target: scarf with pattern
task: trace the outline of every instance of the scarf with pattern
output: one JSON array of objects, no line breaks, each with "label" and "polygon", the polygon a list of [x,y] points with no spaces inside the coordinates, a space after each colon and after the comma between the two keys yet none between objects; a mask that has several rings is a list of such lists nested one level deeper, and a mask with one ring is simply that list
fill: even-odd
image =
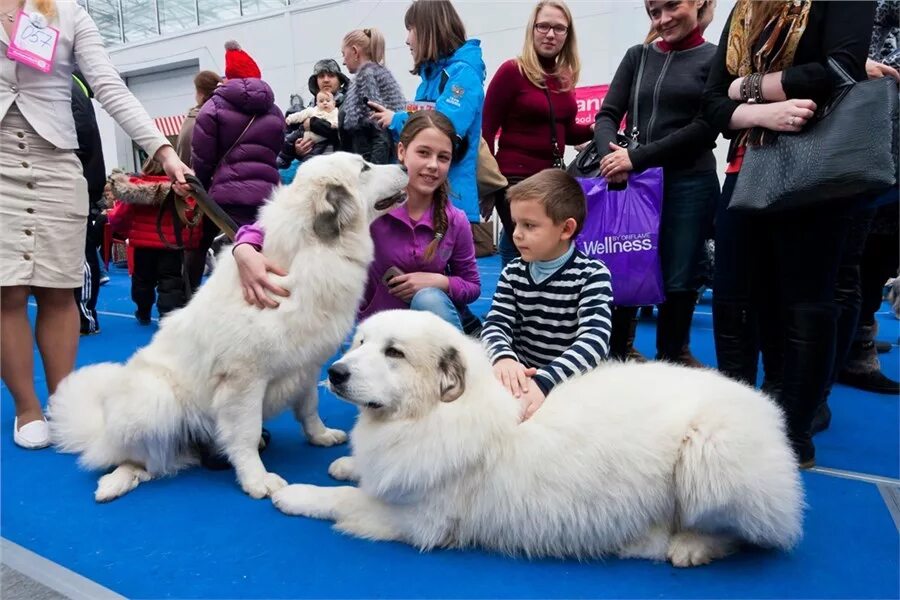
[{"label": "scarf with pattern", "polygon": [[[753,73],[771,73],[781,71],[793,64],[798,44],[806,28],[812,0],[766,0],[781,4],[780,10],[776,10],[764,27],[758,39],[747,41],[750,34],[754,6],[760,4],[760,0],[739,0],[732,16],[727,44],[726,65],[729,73],[738,77],[743,77]],[[773,139],[775,133],[758,127],[741,133],[738,139],[739,145],[767,143]]]}]

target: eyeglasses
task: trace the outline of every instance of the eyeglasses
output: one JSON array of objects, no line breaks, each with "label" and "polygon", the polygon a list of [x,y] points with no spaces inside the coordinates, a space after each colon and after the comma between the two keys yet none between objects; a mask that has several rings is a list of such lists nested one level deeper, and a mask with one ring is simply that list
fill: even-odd
[{"label": "eyeglasses", "polygon": [[544,35],[548,34],[551,30],[557,35],[562,35],[566,34],[569,28],[567,26],[559,24],[554,25],[549,23],[536,23],[534,27],[538,32]]}]

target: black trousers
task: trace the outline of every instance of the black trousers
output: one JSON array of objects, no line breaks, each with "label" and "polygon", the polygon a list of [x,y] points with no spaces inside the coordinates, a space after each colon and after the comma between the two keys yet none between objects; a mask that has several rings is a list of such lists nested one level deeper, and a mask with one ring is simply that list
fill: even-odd
[{"label": "black trousers", "polygon": [[[757,214],[727,210],[737,176],[731,173],[726,179],[716,217],[716,253],[713,292],[714,332],[719,369],[729,375],[755,384],[761,331],[769,342],[762,344],[764,363],[768,354],[779,353],[780,373],[772,374],[782,382],[777,399],[785,411],[792,439],[807,436],[814,411],[823,397],[833,368],[836,352],[838,310],[835,300],[837,276],[854,210],[852,200],[773,214]],[[773,322],[780,322],[784,326],[772,327]]]},{"label": "black trousers", "polygon": [[187,298],[184,279],[182,275],[183,265],[183,254],[182,250],[142,248],[134,248],[134,271],[132,277],[131,294],[139,314],[144,317],[149,317],[155,302],[160,316],[185,305]]},{"label": "black trousers", "polygon": [[89,218],[86,233],[84,272],[82,287],[75,289],[75,297],[79,312],[80,322],[80,333],[85,334],[97,333],[100,329],[96,308],[99,292],[101,275],[98,254],[98,249],[102,242],[103,228],[105,221],[105,216],[96,220]]},{"label": "black trousers", "polygon": [[898,206],[881,207],[877,212],[863,252],[860,268],[862,301],[859,322],[860,327],[874,327],[876,314],[882,305],[884,283],[891,277],[896,277],[900,266],[900,235],[897,224],[898,218]]}]

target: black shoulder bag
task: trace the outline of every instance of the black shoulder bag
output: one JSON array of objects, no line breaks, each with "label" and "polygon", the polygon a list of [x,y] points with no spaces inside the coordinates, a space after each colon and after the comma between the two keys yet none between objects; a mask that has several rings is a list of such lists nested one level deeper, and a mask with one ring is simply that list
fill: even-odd
[{"label": "black shoulder bag", "polygon": [[[640,145],[638,141],[639,130],[637,126],[638,120],[638,94],[639,86],[642,81],[643,71],[649,46],[644,45],[638,70],[635,73],[632,85],[632,109],[629,114],[632,122],[632,128],[627,136],[623,131],[616,134],[616,144],[627,149],[635,149]],[[569,165],[567,172],[574,177],[586,178],[599,176],[600,156],[595,140],[591,140],[581,151],[573,162]]]},{"label": "black shoulder bag", "polygon": [[891,77],[857,82],[832,58],[828,58],[829,66],[842,81],[829,103],[819,109],[803,131],[796,133],[780,132],[772,142],[761,146],[748,146],[728,209],[764,212],[773,212],[814,206],[828,202],[874,196],[896,185],[898,166],[898,86]]}]

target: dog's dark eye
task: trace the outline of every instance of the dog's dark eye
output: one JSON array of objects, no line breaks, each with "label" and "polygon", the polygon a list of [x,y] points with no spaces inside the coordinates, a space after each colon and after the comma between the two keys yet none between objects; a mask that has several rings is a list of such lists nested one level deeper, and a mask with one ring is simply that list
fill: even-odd
[{"label": "dog's dark eye", "polygon": [[361,171],[362,172],[370,171],[371,170],[371,166],[367,163],[365,163]]},{"label": "dog's dark eye", "polygon": [[401,359],[405,358],[405,354],[397,348],[393,347],[387,347],[384,351],[385,356],[392,358]]}]

